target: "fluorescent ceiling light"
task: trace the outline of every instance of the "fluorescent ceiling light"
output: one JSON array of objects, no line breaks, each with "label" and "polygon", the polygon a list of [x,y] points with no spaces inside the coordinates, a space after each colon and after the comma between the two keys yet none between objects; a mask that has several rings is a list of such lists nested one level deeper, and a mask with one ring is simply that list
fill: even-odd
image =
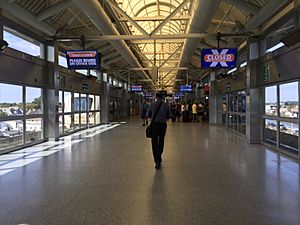
[{"label": "fluorescent ceiling light", "polygon": [[247,67],[247,62],[245,62],[241,64],[240,67],[241,68],[245,67],[246,65]]},{"label": "fluorescent ceiling light", "polygon": [[232,73],[238,70],[236,69],[238,68],[234,68],[230,70],[226,73],[228,74]]},{"label": "fluorescent ceiling light", "polygon": [[272,47],[266,50],[266,53],[270,53],[284,46],[284,43],[281,42]]}]

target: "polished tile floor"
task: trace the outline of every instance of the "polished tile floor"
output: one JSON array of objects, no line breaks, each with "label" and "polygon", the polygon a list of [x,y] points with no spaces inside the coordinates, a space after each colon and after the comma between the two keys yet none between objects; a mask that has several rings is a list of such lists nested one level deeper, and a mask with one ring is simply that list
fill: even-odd
[{"label": "polished tile floor", "polygon": [[[26,151],[21,151],[8,155],[0,156],[0,225],[17,224],[44,225],[87,225],[91,224],[116,225],[224,225],[296,225],[300,224],[300,169],[299,164],[285,157],[280,156],[260,145],[247,145],[245,139],[223,129],[202,124],[182,123],[173,123],[168,125],[162,169],[155,171],[150,148],[150,140],[144,137],[144,127],[134,121],[101,130],[95,129],[91,132],[77,134],[64,139],[48,148],[46,143]],[[15,162],[19,160],[26,160],[29,163]]]}]

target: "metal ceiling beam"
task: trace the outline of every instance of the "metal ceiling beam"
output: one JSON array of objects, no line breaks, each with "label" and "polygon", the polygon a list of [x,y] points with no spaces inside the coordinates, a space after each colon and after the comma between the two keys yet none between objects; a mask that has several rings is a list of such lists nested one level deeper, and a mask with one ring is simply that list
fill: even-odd
[{"label": "metal ceiling beam", "polygon": [[253,14],[254,15],[255,15],[259,12],[260,8],[260,7],[256,5],[251,3],[244,0],[224,0],[224,1],[233,6],[239,9],[244,10]]},{"label": "metal ceiling beam", "polygon": [[[190,23],[191,24],[189,28],[188,33],[191,34],[197,32],[206,32],[211,21],[219,5],[220,1],[221,0],[195,0],[194,5],[195,9],[193,13],[193,16]],[[183,67],[188,66],[190,62],[193,55],[192,53],[194,52],[198,45],[199,45],[200,41],[199,39],[187,39],[184,44],[183,49],[180,60],[179,67]],[[178,76],[181,74],[179,73],[176,75]]]},{"label": "metal ceiling beam", "polygon": [[158,67],[159,69],[165,64],[172,58],[181,50],[183,45],[179,46],[181,47],[178,47],[176,51],[172,54]]},{"label": "metal ceiling beam", "polygon": [[[160,69],[160,71],[164,71],[175,70],[187,70],[190,68],[186,67],[164,67]],[[150,67],[145,67],[147,68],[129,68],[130,71],[150,71],[154,68]]]},{"label": "metal ceiling beam", "polygon": [[252,17],[245,27],[247,31],[248,30],[251,31],[257,28],[270,18],[272,16],[273,16],[276,11],[277,11],[286,4],[290,0],[271,0],[267,2],[259,12],[259,13]]},{"label": "metal ceiling beam", "polygon": [[[83,5],[81,0],[72,0],[76,5],[76,6],[84,12],[95,25],[99,31],[103,34],[109,35],[113,35],[117,36],[121,34],[118,31],[113,25],[110,19],[107,15],[105,11],[98,0],[85,0]],[[131,51],[127,45],[124,40],[118,40],[120,41],[111,42],[111,44],[123,57],[132,67],[142,68],[142,67],[139,62]],[[141,74],[144,78],[151,78],[148,74],[143,71]],[[152,85],[155,86],[154,82],[152,82]]]},{"label": "metal ceiling beam", "polygon": [[[161,21],[165,20],[165,17],[161,16],[156,16],[154,17],[132,17],[133,20],[137,22],[152,21]],[[191,18],[191,16],[189,15],[184,15],[180,16],[174,16],[172,19],[171,17],[171,21],[182,20],[190,20]],[[235,22],[229,21],[225,21],[224,20],[223,25],[230,26],[235,26],[236,24]],[[217,19],[212,19],[211,23],[215,24],[219,24],[221,20]],[[121,22],[128,22],[128,20],[126,18],[122,17],[118,20]]]},{"label": "metal ceiling beam", "polygon": [[72,1],[70,0],[65,0],[56,4],[45,10],[37,15],[37,20],[40,22],[48,18],[65,9],[69,7],[72,3]]},{"label": "metal ceiling beam", "polygon": [[0,8],[1,8],[7,11],[19,19],[32,26],[46,34],[50,36],[54,36],[56,33],[56,29],[55,29],[46,23],[37,21],[37,17],[33,14],[28,11],[19,5],[13,2],[9,3],[9,1],[7,0],[0,0]]},{"label": "metal ceiling beam", "polygon": [[122,58],[123,57],[119,55],[114,58],[106,62],[106,64],[110,65],[110,64],[120,61]]},{"label": "metal ceiling beam", "polygon": [[233,7],[232,5],[231,5],[224,15],[222,19],[218,25],[217,26],[215,30],[215,32],[218,32],[219,28],[223,25],[223,21],[224,22],[226,18],[229,14],[231,11]]},{"label": "metal ceiling beam", "polygon": [[144,54],[138,49],[133,45],[130,47],[134,48],[132,49],[143,58],[147,61],[145,62],[151,63],[149,64],[153,65],[152,61]]},{"label": "metal ceiling beam", "polygon": [[165,27],[165,24],[167,24],[180,10],[191,0],[184,0],[184,2],[183,2],[168,16],[150,33],[150,36],[154,35],[159,31],[161,30],[164,25]]},{"label": "metal ceiling beam", "polygon": [[[156,54],[170,54],[174,53],[174,51],[156,51]],[[153,52],[145,51],[143,51],[143,54],[146,55],[153,55]],[[180,54],[180,51],[178,51],[177,54]]]},{"label": "metal ceiling beam", "polygon": [[107,0],[108,4],[118,12],[129,21],[130,21],[131,24],[143,34],[145,35],[149,35],[147,31],[146,31],[134,20],[124,11],[114,2],[111,0]]},{"label": "metal ceiling beam", "polygon": [[119,55],[119,52],[115,51],[113,51],[107,54],[102,54],[102,60],[106,60],[112,58],[113,58]]},{"label": "metal ceiling beam", "polygon": [[[162,21],[166,19],[166,17],[162,16],[152,16],[154,17],[148,16],[150,17],[132,17],[133,20],[137,22],[150,21]],[[170,19],[171,21],[176,20],[188,20],[192,17],[189,15],[184,15],[180,16],[175,16]],[[122,17],[118,20],[121,22],[126,22],[129,20],[124,17]]]},{"label": "metal ceiling beam", "polygon": [[[113,41],[128,40],[133,41],[131,40],[165,40],[168,42],[169,40],[186,39],[193,39],[212,38],[216,38],[218,34],[214,33],[190,33],[188,34],[179,34],[159,35],[155,35],[151,36],[145,35],[107,35],[93,36],[89,36],[85,37],[85,40],[90,41]],[[240,33],[221,33],[221,37],[248,37],[249,35],[250,34]],[[55,40],[63,42],[74,41],[79,41],[82,39],[79,37],[68,37],[64,38],[58,38]]]}]

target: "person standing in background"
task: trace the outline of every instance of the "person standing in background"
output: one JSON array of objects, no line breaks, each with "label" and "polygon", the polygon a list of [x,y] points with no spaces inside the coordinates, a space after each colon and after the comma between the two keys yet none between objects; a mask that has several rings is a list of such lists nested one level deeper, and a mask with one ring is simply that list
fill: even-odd
[{"label": "person standing in background", "polygon": [[142,127],[143,126],[148,125],[148,120],[146,115],[149,107],[149,104],[147,100],[144,100],[144,101],[142,105],[141,113],[141,117],[143,121]]},{"label": "person standing in background", "polygon": [[195,101],[194,104],[192,106],[192,118],[193,122],[198,122],[197,113],[198,113],[197,110],[197,105]]},{"label": "person standing in background", "polygon": [[[155,169],[160,169],[161,167],[163,150],[164,148],[164,140],[167,128],[167,121],[172,118],[171,110],[169,104],[165,103],[164,99],[164,95],[161,93],[157,93],[156,95],[157,101],[151,104],[148,110],[147,115],[148,118],[151,118],[151,123],[152,135],[151,139],[153,156],[155,164]],[[155,119],[154,117],[155,114]]]}]

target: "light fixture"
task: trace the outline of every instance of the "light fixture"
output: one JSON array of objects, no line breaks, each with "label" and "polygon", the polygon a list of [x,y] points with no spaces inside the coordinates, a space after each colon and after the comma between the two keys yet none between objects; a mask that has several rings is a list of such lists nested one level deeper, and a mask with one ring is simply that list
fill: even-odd
[{"label": "light fixture", "polygon": [[4,40],[0,39],[0,50],[3,51],[4,51],[7,46],[8,48],[8,43]]},{"label": "light fixture", "polygon": [[266,50],[266,53],[270,53],[284,46],[284,43],[281,42],[272,47]]},{"label": "light fixture", "polygon": [[247,67],[247,62],[245,62],[241,64],[240,67],[241,68],[245,67],[246,65]]},{"label": "light fixture", "polygon": [[230,74],[238,70],[236,69],[238,68],[234,68],[230,70],[226,73],[229,74]]}]

